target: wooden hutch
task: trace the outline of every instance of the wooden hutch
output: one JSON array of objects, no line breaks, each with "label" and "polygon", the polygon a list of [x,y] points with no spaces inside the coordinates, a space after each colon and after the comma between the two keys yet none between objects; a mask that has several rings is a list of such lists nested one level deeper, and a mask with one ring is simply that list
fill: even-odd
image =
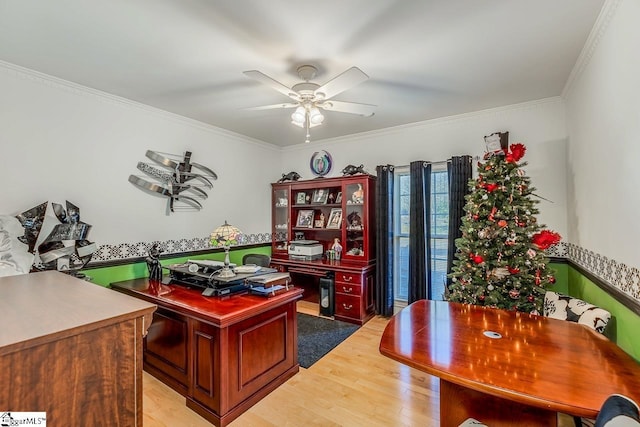
[{"label": "wooden hutch", "polygon": [[[333,277],[335,290],[333,312],[336,319],[362,325],[374,315],[375,253],[375,176],[360,174],[351,176],[287,182],[272,184],[272,265],[280,270],[291,273],[295,284],[313,292],[314,278]],[[323,248],[322,258],[310,260],[291,257],[288,251],[291,241],[310,240],[319,242]],[[342,248],[339,258],[331,250],[337,238]]]}]

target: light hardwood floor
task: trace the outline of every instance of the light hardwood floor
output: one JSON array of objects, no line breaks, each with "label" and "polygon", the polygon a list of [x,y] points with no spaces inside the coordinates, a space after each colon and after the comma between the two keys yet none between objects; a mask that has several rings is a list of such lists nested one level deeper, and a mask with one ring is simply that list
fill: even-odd
[{"label": "light hardwood floor", "polygon": [[[360,426],[422,426],[427,427],[439,425],[439,382],[436,378],[400,364],[380,354],[378,350],[380,338],[388,319],[376,316],[328,354],[308,369],[300,368],[300,372],[267,396],[230,424],[230,427],[337,426],[355,427]],[[212,425],[185,406],[184,398],[145,372],[143,378],[143,406],[145,427],[196,427]],[[317,305],[299,302],[298,311],[317,315]],[[560,419],[560,427],[569,427],[573,422],[567,417]]]}]

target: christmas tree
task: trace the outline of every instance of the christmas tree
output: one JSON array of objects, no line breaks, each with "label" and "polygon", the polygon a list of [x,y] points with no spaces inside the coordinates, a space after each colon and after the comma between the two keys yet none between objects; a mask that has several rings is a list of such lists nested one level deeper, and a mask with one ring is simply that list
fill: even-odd
[{"label": "christmas tree", "polygon": [[536,220],[538,199],[523,169],[527,162],[519,162],[527,150],[523,144],[514,144],[508,149],[503,137],[503,147],[488,152],[478,166],[478,177],[469,181],[470,193],[466,196],[465,215],[462,220],[462,237],[456,240],[457,252],[453,265],[447,299],[451,301],[541,314],[547,285],[555,283],[555,278],[547,266],[549,262],[544,250],[561,240],[557,233],[546,230]]}]

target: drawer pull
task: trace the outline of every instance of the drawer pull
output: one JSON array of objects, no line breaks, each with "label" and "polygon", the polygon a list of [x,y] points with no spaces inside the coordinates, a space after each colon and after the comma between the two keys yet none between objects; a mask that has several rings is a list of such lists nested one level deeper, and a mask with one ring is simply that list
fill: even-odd
[{"label": "drawer pull", "polygon": [[349,293],[353,292],[353,288],[351,287],[347,288],[343,286],[342,288],[344,293]]},{"label": "drawer pull", "polygon": [[342,303],[344,309],[347,310],[351,310],[353,307],[353,305],[351,304],[348,305],[343,303],[343,305]]},{"label": "drawer pull", "polygon": [[349,282],[353,280],[353,277],[351,276],[347,276],[343,275],[342,277],[343,281],[348,282]]}]

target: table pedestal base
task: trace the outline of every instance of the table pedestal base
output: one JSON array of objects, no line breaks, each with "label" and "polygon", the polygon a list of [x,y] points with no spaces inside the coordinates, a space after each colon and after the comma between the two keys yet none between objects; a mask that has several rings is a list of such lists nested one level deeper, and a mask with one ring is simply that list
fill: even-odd
[{"label": "table pedestal base", "polygon": [[492,427],[511,427],[519,425],[531,427],[557,427],[557,415],[556,411],[550,411],[522,404],[509,400],[500,398],[463,387],[441,379],[440,384],[440,427],[457,427],[468,418],[473,418]]}]

